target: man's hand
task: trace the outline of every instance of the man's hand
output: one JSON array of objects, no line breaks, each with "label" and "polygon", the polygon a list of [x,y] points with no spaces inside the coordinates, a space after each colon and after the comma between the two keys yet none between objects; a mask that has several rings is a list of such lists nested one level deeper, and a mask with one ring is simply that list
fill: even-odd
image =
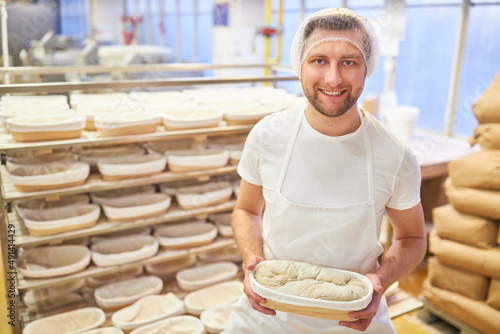
[{"label": "man's hand", "polygon": [[244,284],[244,292],[248,299],[253,309],[265,314],[270,315],[275,315],[276,313],[274,310],[266,308],[259,304],[265,304],[266,300],[255,293],[252,289],[250,283],[250,276],[252,271],[258,263],[264,260],[261,256],[251,255],[247,262],[247,266],[245,271]]},{"label": "man's hand", "polygon": [[363,310],[352,312],[349,313],[349,318],[356,319],[358,320],[350,322],[346,321],[340,321],[339,325],[362,331],[364,331],[367,329],[377,312],[381,298],[383,298],[383,288],[381,284],[379,276],[375,274],[367,274],[366,276],[371,280],[374,289],[372,299],[369,305]]}]

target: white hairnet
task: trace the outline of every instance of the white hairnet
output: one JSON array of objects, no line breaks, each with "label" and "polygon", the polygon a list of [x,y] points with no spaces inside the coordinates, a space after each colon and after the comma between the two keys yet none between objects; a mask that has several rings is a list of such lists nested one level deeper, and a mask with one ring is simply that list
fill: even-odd
[{"label": "white hairnet", "polygon": [[[300,78],[301,76],[301,69],[303,61],[312,48],[323,42],[334,41],[343,41],[348,42],[355,46],[362,53],[367,69],[366,77],[369,77],[374,72],[378,62],[380,53],[378,40],[373,27],[366,18],[346,8],[327,8],[314,13],[303,21],[297,31],[294,37],[291,48],[291,62],[294,73]],[[324,38],[318,38],[314,33],[316,29],[321,29],[331,31],[328,37]]]}]

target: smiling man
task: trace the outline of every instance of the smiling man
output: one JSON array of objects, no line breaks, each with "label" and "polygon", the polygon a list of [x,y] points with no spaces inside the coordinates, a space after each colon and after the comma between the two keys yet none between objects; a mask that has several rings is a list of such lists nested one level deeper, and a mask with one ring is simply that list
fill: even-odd
[{"label": "smiling man", "polygon": [[[242,179],[236,205],[232,218],[233,233],[246,267],[244,282],[244,296],[236,303],[224,333],[352,333],[358,330],[380,334],[395,332],[390,320],[383,292],[393,283],[413,270],[424,257],[426,248],[426,234],[420,199],[420,170],[415,158],[405,145],[392,135],[374,117],[358,108],[357,102],[364,86],[365,79],[373,73],[378,61],[378,43],[372,27],[364,17],[344,8],[331,8],[315,13],[303,22],[296,33],[291,50],[292,67],[301,80],[308,103],[266,117],[254,127],[248,137],[238,169]],[[250,289],[249,277],[254,266],[263,259],[300,261],[322,266],[353,271],[366,275],[372,281],[374,288],[372,301],[366,309],[350,313],[351,322],[341,322],[274,311],[265,307],[265,300]],[[394,230],[394,241],[380,264],[377,257],[383,252],[379,240],[381,220],[386,211]]]}]

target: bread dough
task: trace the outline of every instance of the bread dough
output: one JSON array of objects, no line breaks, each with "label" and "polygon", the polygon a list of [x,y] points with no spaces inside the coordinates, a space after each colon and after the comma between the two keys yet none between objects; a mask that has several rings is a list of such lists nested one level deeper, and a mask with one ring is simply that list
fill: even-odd
[{"label": "bread dough", "polygon": [[369,293],[368,287],[359,279],[350,273],[317,266],[306,263],[287,261],[271,261],[261,265],[254,274],[256,281],[265,287],[286,294],[303,297],[317,299],[333,301],[351,301],[360,299]]}]

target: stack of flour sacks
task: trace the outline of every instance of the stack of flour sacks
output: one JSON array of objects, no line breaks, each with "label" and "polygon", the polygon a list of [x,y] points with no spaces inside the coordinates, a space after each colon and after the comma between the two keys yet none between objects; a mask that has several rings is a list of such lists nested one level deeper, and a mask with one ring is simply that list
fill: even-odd
[{"label": "stack of flour sacks", "polygon": [[474,137],[470,140],[472,144],[479,144],[480,150],[448,164],[449,176],[445,183],[445,191],[450,204],[434,209],[433,214],[434,229],[430,238],[430,250],[434,256],[429,259],[429,276],[424,285],[423,295],[433,304],[455,317],[484,333],[500,333],[500,244],[499,222],[500,218],[500,72],[491,84],[474,105],[472,109],[480,125],[474,130]]}]

